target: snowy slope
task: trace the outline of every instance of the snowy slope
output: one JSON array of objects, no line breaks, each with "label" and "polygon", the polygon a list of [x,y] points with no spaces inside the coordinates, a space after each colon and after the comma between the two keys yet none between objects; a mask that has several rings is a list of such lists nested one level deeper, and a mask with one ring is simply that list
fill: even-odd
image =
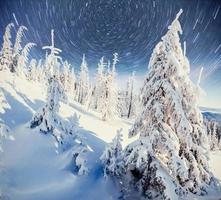
[{"label": "snowy slope", "polygon": [[[54,138],[49,135],[45,135],[41,134],[35,130],[29,130],[28,124],[34,112],[40,108],[45,102],[45,89],[43,85],[16,78],[10,73],[0,73],[0,88],[3,92],[6,104],[0,104],[0,118],[11,128],[15,141],[5,141],[3,145],[4,152],[0,156],[0,195],[2,191],[4,197],[15,200],[28,200],[51,199],[55,200],[66,199],[78,199],[89,200],[93,199],[100,200],[116,199],[121,195],[111,180],[103,178],[102,167],[99,158],[108,142],[116,135],[116,130],[123,128],[123,146],[131,142],[127,137],[128,130],[131,126],[132,122],[120,119],[116,119],[110,122],[103,122],[100,115],[94,111],[89,111],[79,104],[75,102],[69,96],[69,104],[61,103],[60,116],[68,120],[72,117],[75,113],[80,116],[79,125],[79,134],[83,136],[86,142],[92,150],[88,155],[88,166],[90,171],[87,176],[78,176],[74,170],[71,162],[72,156],[71,152],[57,153]],[[211,155],[211,163],[212,169],[217,177],[221,179],[220,169],[221,157],[220,152]]]},{"label": "snowy slope", "polygon": [[72,157],[70,152],[56,154],[55,139],[49,135],[44,135],[29,129],[27,123],[31,118],[34,112],[40,108],[44,104],[45,98],[45,91],[44,86],[37,83],[31,83],[14,77],[9,73],[1,74],[1,88],[4,94],[5,100],[9,105],[5,107],[1,106],[0,118],[10,127],[15,138],[15,141],[6,141],[3,146],[4,152],[1,158],[1,166],[4,170],[0,171],[0,187],[4,195],[8,196],[12,199],[22,199],[20,200],[31,199],[103,199],[104,195],[108,199],[116,199],[119,195],[115,187],[113,194],[113,184],[108,180],[103,179],[102,167],[99,158],[104,150],[105,146],[115,135],[117,129],[123,128],[125,139],[124,144],[129,143],[126,136],[131,123],[117,119],[110,123],[101,121],[98,113],[87,111],[80,105],[70,100],[69,105],[62,103],[60,111],[61,117],[68,119],[75,113],[80,116],[80,134],[84,137],[86,142],[92,150],[87,157],[90,172],[88,176],[78,176],[74,173],[71,161]]}]

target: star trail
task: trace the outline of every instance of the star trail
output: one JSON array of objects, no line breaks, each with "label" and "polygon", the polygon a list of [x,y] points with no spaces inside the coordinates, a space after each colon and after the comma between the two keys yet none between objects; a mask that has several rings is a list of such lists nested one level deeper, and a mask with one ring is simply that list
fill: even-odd
[{"label": "star trail", "polygon": [[50,31],[53,27],[55,31],[55,40],[56,46],[62,49],[62,57],[67,59],[77,70],[81,62],[81,58],[84,52],[91,71],[95,70],[98,61],[103,55],[107,59],[111,59],[114,52],[118,52],[120,61],[117,66],[118,75],[124,75],[136,71],[137,75],[140,76],[147,72],[148,62],[154,47],[166,32],[168,27],[181,7],[184,11],[180,19],[183,30],[183,35],[181,35],[181,42],[186,41],[187,53],[191,66],[191,77],[195,82],[202,66],[204,68],[201,85],[207,93],[207,97],[203,103],[205,105],[210,105],[214,107],[221,107],[221,0],[126,0],[37,0],[0,0],[0,41],[2,44],[2,37],[6,25],[12,21],[15,25],[15,30],[20,25],[25,25],[29,30],[25,35],[24,43],[28,41],[35,42],[38,46],[32,50],[32,57],[39,58],[45,54],[41,47],[50,42]]}]

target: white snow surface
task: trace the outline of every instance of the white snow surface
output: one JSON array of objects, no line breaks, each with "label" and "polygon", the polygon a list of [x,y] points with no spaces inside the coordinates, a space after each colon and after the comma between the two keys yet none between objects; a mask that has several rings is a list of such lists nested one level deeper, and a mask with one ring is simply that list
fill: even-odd
[{"label": "white snow surface", "polygon": [[[75,173],[71,161],[72,152],[66,151],[62,153],[57,153],[57,149],[54,138],[50,135],[45,135],[40,133],[35,129],[28,128],[28,123],[31,119],[34,113],[45,104],[46,88],[42,85],[36,82],[29,82],[19,78],[8,72],[1,72],[0,77],[0,88],[4,94],[4,100],[8,105],[0,104],[0,119],[11,129],[14,140],[5,140],[3,144],[4,152],[0,154],[0,199],[25,200],[47,200],[51,199],[56,200],[71,200],[75,199],[88,200],[115,200],[120,196],[120,192],[111,179],[103,177],[103,170],[100,157],[104,150],[106,145],[114,138],[118,130],[122,128],[123,140],[123,148],[132,141],[128,136],[128,132],[133,122],[117,118],[114,120],[107,122],[102,121],[99,113],[89,111],[84,107],[77,103],[69,95],[69,104],[61,103],[60,116],[66,119],[70,119],[75,113],[80,116],[80,124],[79,135],[83,136],[87,145],[92,149],[87,155],[87,162],[89,171],[87,175],[80,176]],[[221,180],[221,152],[211,153],[211,161],[210,159],[211,168],[216,177]],[[211,195],[211,199],[218,199],[218,193],[215,196]]]},{"label": "white snow surface", "polygon": [[210,155],[210,163],[211,169],[215,176],[220,180],[221,180],[221,152],[219,151],[214,151],[216,152],[211,152]]}]

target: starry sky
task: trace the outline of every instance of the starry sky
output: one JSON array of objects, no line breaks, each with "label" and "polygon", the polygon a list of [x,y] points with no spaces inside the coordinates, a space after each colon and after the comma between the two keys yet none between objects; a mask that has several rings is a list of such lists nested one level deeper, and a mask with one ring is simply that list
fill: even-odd
[{"label": "starry sky", "polygon": [[93,75],[100,57],[105,56],[106,59],[111,59],[114,52],[118,52],[120,61],[117,66],[118,78],[121,82],[125,82],[129,73],[136,70],[137,78],[137,85],[142,84],[144,75],[148,70],[148,63],[154,47],[166,32],[168,27],[181,7],[184,11],[180,18],[183,31],[181,38],[182,44],[185,40],[187,44],[187,57],[189,58],[191,66],[191,79],[196,82],[201,67],[203,67],[201,86],[205,91],[207,95],[201,98],[201,105],[205,106],[221,108],[221,4],[221,0],[0,0],[0,43],[2,43],[2,37],[6,25],[12,21],[15,25],[15,29],[12,34],[14,38],[19,25],[24,25],[29,29],[24,38],[23,43],[34,42],[38,45],[31,52],[31,56],[38,59],[46,53],[42,50],[42,46],[50,44],[50,31],[53,27],[55,34],[55,43],[58,48],[62,49],[62,57],[70,62],[77,70],[81,62],[82,54],[85,52],[91,74]]}]

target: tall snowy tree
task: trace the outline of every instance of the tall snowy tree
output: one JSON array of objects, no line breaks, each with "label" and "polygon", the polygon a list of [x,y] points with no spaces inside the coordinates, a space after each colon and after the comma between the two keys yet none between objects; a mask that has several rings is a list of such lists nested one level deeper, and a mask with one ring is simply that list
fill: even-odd
[{"label": "tall snowy tree", "polygon": [[117,112],[118,116],[122,118],[126,116],[127,112],[126,103],[126,93],[125,89],[119,89],[118,96],[117,108]]},{"label": "tall snowy tree", "polygon": [[47,60],[48,56],[48,51],[46,51],[45,58],[41,63],[42,69],[41,75],[42,75],[41,79],[47,86],[48,80],[48,76],[49,78],[51,70],[50,67],[51,67],[48,63],[48,58]]},{"label": "tall snowy tree", "polygon": [[97,73],[95,77],[95,86],[93,94],[92,107],[100,112],[101,111],[101,107],[100,109],[103,99],[104,101],[105,93],[105,79],[106,81],[105,70],[104,72],[105,68],[104,57],[102,57],[99,62],[98,64]]},{"label": "tall snowy tree", "polygon": [[101,104],[101,108],[102,120],[107,120],[112,118],[116,115],[117,109],[118,93],[118,89],[117,87],[115,77],[116,79],[116,64],[118,60],[118,54],[114,52],[114,56],[112,65],[112,69],[110,70],[108,64],[108,70],[103,87],[104,85],[104,95],[103,100],[99,103]]},{"label": "tall snowy tree", "polygon": [[44,80],[44,76],[42,63],[42,59],[41,59],[39,60],[38,61],[37,66],[37,70],[36,79],[38,82],[42,82]]},{"label": "tall snowy tree", "polygon": [[205,195],[209,188],[214,186],[215,179],[210,171],[208,166],[207,149],[207,140],[203,123],[202,115],[198,107],[198,87],[193,84],[189,77],[189,62],[182,50],[179,37],[179,33],[183,33],[178,19],[182,12],[181,9],[175,19],[169,27],[166,34],[156,46],[152,54],[149,64],[149,72],[146,77],[142,90],[142,97],[143,111],[137,119],[129,134],[130,138],[138,134],[140,138],[126,148],[124,157],[126,170],[130,171],[133,180],[144,196],[148,199],[174,199],[174,195],[184,195],[189,192],[200,195]]},{"label": "tall snowy tree", "polygon": [[81,70],[79,76],[78,88],[77,97],[77,101],[82,104],[86,104],[88,95],[89,93],[90,86],[89,81],[89,75],[87,63],[85,57],[85,53],[83,56],[81,65],[80,70]]},{"label": "tall snowy tree", "polygon": [[29,66],[27,68],[27,78],[30,82],[30,80],[35,81],[37,80],[37,72],[38,74],[37,67],[37,60],[35,59],[31,59]]},{"label": "tall snowy tree", "polygon": [[[62,59],[59,55],[62,51],[61,49],[55,47],[54,42],[54,31],[52,28],[51,33],[51,46],[45,46],[41,49],[46,50],[49,50],[50,52],[50,54],[49,55],[47,51],[46,52],[45,67],[47,71],[45,76],[47,77],[51,77],[52,74],[57,76],[60,72],[59,72],[60,70]],[[58,77],[57,77],[58,79],[60,78]]]},{"label": "tall snowy tree", "polygon": [[25,77],[23,76],[27,75],[28,71],[27,62],[28,64],[28,58],[31,48],[32,48],[37,45],[34,43],[27,43],[23,49],[21,53],[21,54],[18,59],[18,63],[16,72],[18,76]]},{"label": "tall snowy tree", "polygon": [[71,77],[72,79],[71,74],[71,65],[66,61],[64,61],[63,64],[63,70],[62,77],[63,75],[62,79],[64,80],[62,80],[64,88],[64,89],[67,93],[69,90],[69,93],[72,86],[71,85]]},{"label": "tall snowy tree", "polygon": [[126,88],[125,100],[126,108],[126,114],[127,118],[130,118],[135,116],[136,114],[136,105],[137,101],[136,96],[134,93],[134,84],[135,74],[134,71],[130,77],[129,77]]},{"label": "tall snowy tree", "polygon": [[25,31],[29,30],[24,26],[20,26],[17,32],[14,46],[13,51],[13,55],[12,57],[13,61],[11,71],[14,72],[16,71],[18,63],[18,61],[22,48],[21,44],[22,40],[22,38],[24,35],[24,31]]},{"label": "tall snowy tree", "polygon": [[50,50],[50,54],[48,55],[46,60],[47,66],[50,71],[49,73],[48,71],[48,78],[47,93],[46,104],[40,111],[35,114],[31,122],[30,127],[34,128],[39,126],[41,132],[46,133],[53,133],[53,131],[55,127],[58,122],[58,116],[57,116],[59,109],[60,105],[59,103],[62,98],[65,98],[64,92],[59,81],[59,77],[57,74],[58,69],[60,65],[60,61],[59,63],[60,58],[58,55],[61,50],[57,48],[54,47],[54,32],[53,30],[51,31],[52,45],[50,46],[46,46],[42,48],[44,49],[48,49]]},{"label": "tall snowy tree", "polygon": [[71,69],[71,84],[70,82],[71,87],[71,91],[73,95],[74,100],[77,92],[77,82],[74,68],[73,66]]},{"label": "tall snowy tree", "polygon": [[12,56],[13,52],[11,38],[11,29],[15,26],[13,25],[15,24],[11,23],[6,26],[5,33],[3,37],[3,44],[0,54],[0,70],[7,69],[9,69],[10,71],[12,64]]}]

